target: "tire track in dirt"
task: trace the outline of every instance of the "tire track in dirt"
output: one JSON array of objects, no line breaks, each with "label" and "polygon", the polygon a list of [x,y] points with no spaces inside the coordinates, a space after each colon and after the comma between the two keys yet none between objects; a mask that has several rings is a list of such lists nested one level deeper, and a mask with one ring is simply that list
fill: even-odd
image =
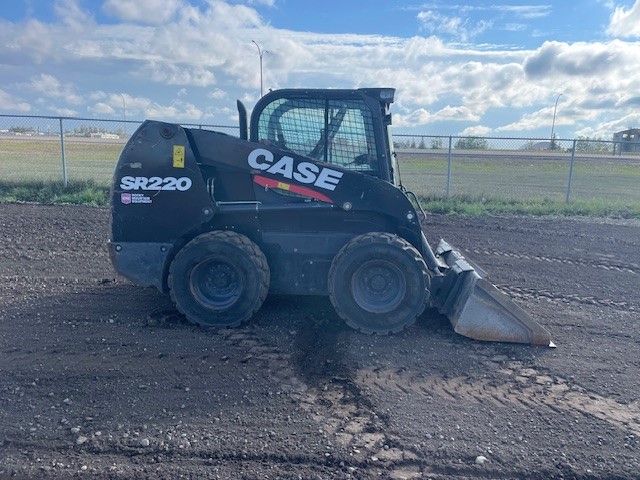
[{"label": "tire track in dirt", "polygon": [[[161,445],[154,443],[144,449],[145,462],[139,466],[138,475],[132,475],[130,465],[126,471],[122,464],[122,459],[142,455],[137,441],[103,444],[92,444],[90,439],[78,455],[79,459],[87,455],[92,455],[91,462],[93,468],[109,472],[109,478],[180,478],[184,477],[193,478],[193,464],[209,469],[230,465],[241,465],[244,471],[259,470],[258,466],[266,464],[291,473],[300,470],[325,471],[330,469],[330,464],[312,455],[305,455],[286,453],[271,453],[263,452],[235,454],[230,452],[212,452],[210,448],[170,449],[168,444]],[[68,452],[69,447],[54,441],[47,443],[5,439],[5,446],[29,451],[32,456],[45,458],[53,454],[61,456]],[[56,461],[50,466],[41,464],[32,469],[29,476],[19,478],[40,478],[43,472],[49,472],[53,478],[75,478],[81,474],[91,475],[80,469],[80,464],[89,463],[85,460],[76,462],[75,469],[69,470],[72,465],[67,465],[63,475],[52,475],[59,468]],[[228,478],[213,472],[205,478]],[[167,476],[167,470],[172,472]]]},{"label": "tire track in dirt", "polygon": [[499,284],[495,286],[504,293],[516,299],[540,300],[541,299],[555,303],[562,304],[570,303],[611,308],[628,311],[640,310],[640,303],[636,303],[628,301],[620,300],[603,299],[588,295],[587,296],[568,293],[558,293],[551,290],[527,288],[510,285]]},{"label": "tire track in dirt", "polygon": [[[267,343],[252,329],[246,328],[242,330],[229,330],[225,329],[217,331],[224,339],[247,353],[242,361],[262,361],[269,373],[279,385],[280,389],[291,396],[310,416],[320,427],[321,433],[348,452],[350,461],[359,466],[368,465],[374,457],[376,464],[384,466],[391,475],[396,467],[400,469],[414,466],[418,461],[418,455],[409,448],[402,448],[400,439],[387,433],[387,423],[384,417],[377,414],[374,406],[350,376],[336,373],[343,372],[343,365],[336,365],[329,375],[319,375],[314,378],[307,372],[300,370],[300,363],[308,360],[299,358],[300,349],[290,353]],[[298,332],[302,337],[301,341],[303,345],[312,338],[316,339],[311,322],[304,332]],[[316,351],[323,350],[316,345]]]},{"label": "tire track in dirt", "polygon": [[415,394],[428,398],[435,396],[455,402],[473,403],[477,404],[490,403],[501,408],[548,409],[557,413],[569,412],[578,413],[604,421],[620,429],[636,435],[640,435],[640,401],[635,401],[628,404],[621,404],[612,399],[588,391],[577,385],[572,386],[564,379],[543,374],[531,368],[508,369],[508,367],[501,372],[511,377],[511,381],[497,384],[494,380],[457,377],[447,379],[436,376],[430,376],[406,370],[366,368],[358,371],[357,382],[363,387],[369,388],[373,391],[396,391],[406,394]]},{"label": "tire track in dirt", "polygon": [[612,263],[608,263],[578,259],[578,260],[563,258],[508,252],[496,250],[472,248],[464,250],[474,254],[481,255],[493,256],[516,259],[576,266],[594,268],[633,274],[634,275],[640,275],[640,266],[635,264],[626,264],[618,262]]},{"label": "tire track in dirt", "polygon": [[0,284],[8,284],[12,285],[19,282],[21,283],[48,282],[60,282],[65,285],[74,284],[81,284],[95,285],[99,283],[106,283],[113,282],[113,279],[106,279],[98,280],[92,277],[64,276],[53,275],[49,276],[36,276],[4,275],[0,275]]},{"label": "tire track in dirt", "polygon": [[[274,380],[274,388],[290,396],[320,427],[324,437],[344,448],[342,452],[336,451],[337,456],[330,458],[321,457],[311,454],[306,455],[261,451],[255,454],[247,453],[236,454],[211,450],[203,446],[192,446],[181,454],[179,437],[171,442],[153,443],[143,451],[146,456],[163,455],[162,463],[174,464],[181,461],[201,461],[211,466],[227,462],[266,462],[280,466],[293,465],[316,469],[344,463],[355,471],[368,473],[365,478],[379,476],[378,472],[383,469],[388,478],[412,478],[424,468],[418,456],[411,451],[399,447],[399,440],[384,433],[387,424],[375,414],[373,407],[355,388],[353,383],[344,377],[334,377],[316,386],[310,386],[302,379],[294,366],[294,356],[268,344],[253,329],[241,330],[230,329],[213,331],[212,335],[219,335],[226,342],[246,354],[239,362],[248,363],[260,362]],[[106,455],[115,459],[141,454],[139,438],[131,437],[107,443],[91,438],[83,447],[85,451],[102,457]],[[41,450],[44,456],[68,451],[68,444],[62,444],[57,440],[33,442],[6,437],[5,446],[13,445],[34,452]],[[150,387],[146,383],[153,380],[161,372],[167,375],[166,361],[151,361],[140,368],[139,388],[144,389]],[[140,361],[123,351],[116,356],[123,362],[122,368],[108,371],[113,382],[130,377],[129,364],[141,365]],[[187,324],[177,312],[154,313],[152,323],[156,325],[166,322]],[[14,353],[10,358],[13,366],[22,363],[29,365],[29,352]],[[180,368],[172,372],[177,378],[188,373]],[[65,355],[64,364],[68,365],[77,359]],[[197,358],[187,352],[175,358]],[[54,360],[58,352],[52,351],[46,360]],[[125,376],[121,370],[128,371]]]},{"label": "tire track in dirt", "polygon": [[[591,229],[595,226],[602,226],[606,229],[609,224],[614,228],[629,226],[633,227],[638,221],[630,220],[618,222],[609,219],[579,218],[557,220],[554,236],[559,244],[558,239],[563,238],[579,239],[591,241],[597,238],[598,242],[610,245],[617,245],[635,248],[640,248],[640,243],[627,238],[621,238],[617,236],[608,235],[600,230],[595,234],[590,231],[583,233],[584,228]],[[511,236],[520,235],[526,238],[543,237],[548,234],[546,228],[524,227],[516,221],[521,219],[515,216],[516,226],[510,223],[512,219],[508,217],[484,217],[470,220],[471,225],[465,225],[466,229],[481,229],[485,232],[492,231]],[[441,231],[450,227],[450,218],[446,216],[429,215],[428,219],[422,222],[427,231]],[[537,220],[527,216],[527,221],[533,223],[549,223],[545,220]]]},{"label": "tire track in dirt", "polygon": [[62,239],[59,245],[49,245],[46,249],[37,244],[23,244],[17,243],[0,246],[0,255],[18,255],[25,252],[32,253],[37,253],[44,256],[57,255],[67,255],[71,253],[87,254],[86,246],[79,244],[64,243]]}]

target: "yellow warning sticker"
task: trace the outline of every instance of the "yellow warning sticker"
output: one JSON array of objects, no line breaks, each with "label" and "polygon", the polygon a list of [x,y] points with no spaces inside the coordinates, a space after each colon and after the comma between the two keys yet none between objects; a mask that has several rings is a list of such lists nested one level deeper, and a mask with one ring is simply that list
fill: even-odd
[{"label": "yellow warning sticker", "polygon": [[173,168],[184,168],[185,147],[180,145],[174,145],[173,150]]},{"label": "yellow warning sticker", "polygon": [[288,184],[280,182],[278,182],[276,188],[279,189],[286,190],[290,190],[290,187],[292,187]]}]

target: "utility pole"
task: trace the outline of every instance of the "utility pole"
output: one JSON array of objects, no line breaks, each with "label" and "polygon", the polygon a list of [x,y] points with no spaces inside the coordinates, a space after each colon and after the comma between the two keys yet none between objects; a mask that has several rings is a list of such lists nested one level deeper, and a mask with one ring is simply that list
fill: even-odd
[{"label": "utility pole", "polygon": [[263,95],[263,57],[265,53],[270,53],[266,50],[263,50],[258,43],[253,40],[252,39],[252,43],[254,43],[258,49],[260,65],[260,97],[264,96]]}]

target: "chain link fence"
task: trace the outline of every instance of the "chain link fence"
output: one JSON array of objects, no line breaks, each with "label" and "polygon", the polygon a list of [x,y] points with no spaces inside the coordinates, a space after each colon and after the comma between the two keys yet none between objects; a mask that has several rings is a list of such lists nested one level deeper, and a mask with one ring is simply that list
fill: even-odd
[{"label": "chain link fence", "polygon": [[497,198],[509,200],[602,200],[626,203],[640,202],[640,152],[621,151],[618,142],[583,139],[552,139],[471,137],[410,135],[394,135],[394,144],[404,186],[418,195],[428,197],[467,197],[477,200]]},{"label": "chain link fence", "polygon": [[[582,139],[552,139],[471,137],[412,135],[394,135],[394,144],[403,183],[409,190],[422,197],[465,197],[477,200],[497,198],[509,200],[602,200],[627,203],[640,203],[640,152],[622,148],[619,142]],[[0,115],[0,180],[7,182],[48,181],[92,180],[101,185],[109,185],[116,162],[123,147],[140,122],[61,117]],[[238,126],[199,124],[184,124],[185,127],[213,130],[237,136],[240,132]]]},{"label": "chain link fence", "polygon": [[[41,181],[62,181],[65,186],[68,181],[81,180],[91,180],[102,185],[109,185],[120,153],[131,135],[142,122],[136,121],[103,120],[84,118],[35,116],[0,115],[0,180],[12,182]],[[240,128],[235,126],[200,124],[184,124],[185,127],[213,130],[237,136]]]}]

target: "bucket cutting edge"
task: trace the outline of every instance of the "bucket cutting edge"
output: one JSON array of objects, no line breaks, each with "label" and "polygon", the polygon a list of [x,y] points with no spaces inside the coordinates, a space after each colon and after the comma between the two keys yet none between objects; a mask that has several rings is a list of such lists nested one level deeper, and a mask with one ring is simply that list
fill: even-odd
[{"label": "bucket cutting edge", "polygon": [[441,240],[435,252],[437,259],[448,266],[442,276],[432,283],[433,303],[440,313],[446,315],[457,333],[476,340],[519,343],[555,347],[548,331],[537,322],[525,311],[481,275],[476,270],[460,253],[456,251],[445,241]]}]

